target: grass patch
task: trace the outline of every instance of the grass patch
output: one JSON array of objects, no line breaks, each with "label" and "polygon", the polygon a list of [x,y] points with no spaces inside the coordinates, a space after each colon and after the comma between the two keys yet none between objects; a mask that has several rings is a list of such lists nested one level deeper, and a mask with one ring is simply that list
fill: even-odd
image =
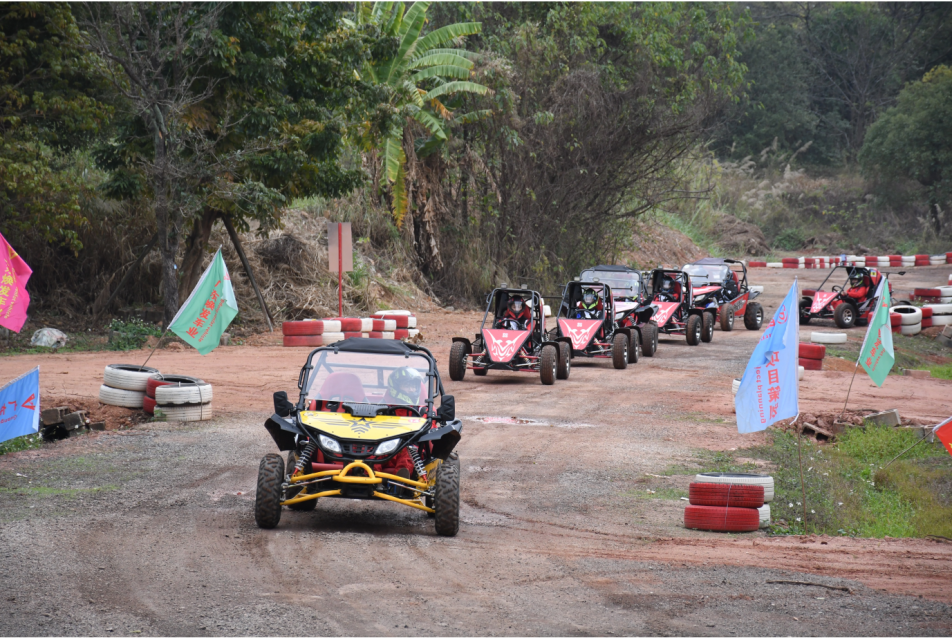
[{"label": "grass patch", "polygon": [[0,495],[11,495],[30,496],[44,498],[61,496],[71,498],[83,494],[89,494],[101,491],[109,491],[118,489],[118,486],[111,485],[88,488],[62,488],[44,487],[40,486],[32,487],[0,488]]},{"label": "grass patch", "polygon": [[948,380],[952,380],[952,364],[948,364],[946,365],[930,366],[929,369],[933,378]]},{"label": "grass patch", "polygon": [[37,434],[32,434],[11,439],[0,444],[0,455],[26,450],[40,448],[42,444],[42,438]]},{"label": "grass patch", "polygon": [[688,492],[677,488],[661,487],[655,489],[645,488],[634,489],[624,492],[625,496],[642,499],[655,500],[679,500],[688,496]]}]

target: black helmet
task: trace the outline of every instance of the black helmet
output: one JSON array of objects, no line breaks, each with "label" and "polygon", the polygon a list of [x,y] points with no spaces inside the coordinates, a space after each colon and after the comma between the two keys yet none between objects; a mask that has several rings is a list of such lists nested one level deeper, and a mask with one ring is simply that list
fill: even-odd
[{"label": "black helmet", "polygon": [[524,304],[524,300],[520,295],[515,295],[510,297],[508,301],[508,308],[515,314],[522,312]]},{"label": "black helmet", "polygon": [[598,292],[593,288],[590,287],[583,290],[582,301],[583,305],[587,307],[591,307],[597,304],[599,297]]}]

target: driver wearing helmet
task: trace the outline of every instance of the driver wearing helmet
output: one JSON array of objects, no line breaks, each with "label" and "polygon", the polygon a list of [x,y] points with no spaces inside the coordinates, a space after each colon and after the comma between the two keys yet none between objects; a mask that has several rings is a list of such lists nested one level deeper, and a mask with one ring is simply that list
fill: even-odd
[{"label": "driver wearing helmet", "polygon": [[869,288],[861,271],[855,269],[851,274],[849,279],[850,287],[847,289],[845,294],[857,303],[859,303],[865,300],[869,292]]},{"label": "driver wearing helmet", "polygon": [[661,285],[661,289],[657,295],[660,300],[664,301],[675,302],[679,301],[679,297],[680,285],[672,275],[665,274],[662,279]]},{"label": "driver wearing helmet", "polygon": [[518,295],[514,295],[509,298],[506,311],[497,319],[495,327],[497,328],[515,330],[526,330],[531,319],[531,314],[523,298]]},{"label": "driver wearing helmet", "polygon": [[582,300],[578,302],[576,309],[576,319],[601,319],[603,315],[604,306],[597,291],[592,288],[585,288],[583,291]]},{"label": "driver wearing helmet", "polygon": [[418,406],[422,405],[421,392],[424,377],[420,370],[406,366],[394,370],[390,375],[387,381],[387,390],[381,402],[391,405],[401,405]]}]

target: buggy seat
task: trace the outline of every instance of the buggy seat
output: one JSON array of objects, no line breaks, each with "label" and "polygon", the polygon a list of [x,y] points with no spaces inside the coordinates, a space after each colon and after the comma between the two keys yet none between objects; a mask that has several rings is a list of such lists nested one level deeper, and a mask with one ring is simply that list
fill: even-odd
[{"label": "buggy seat", "polygon": [[[329,375],[325,380],[318,394],[308,407],[313,410],[327,410],[327,401],[352,401],[366,404],[367,400],[362,384],[357,376],[351,373],[341,372],[336,372]],[[337,411],[342,412],[344,407],[339,406]]]}]

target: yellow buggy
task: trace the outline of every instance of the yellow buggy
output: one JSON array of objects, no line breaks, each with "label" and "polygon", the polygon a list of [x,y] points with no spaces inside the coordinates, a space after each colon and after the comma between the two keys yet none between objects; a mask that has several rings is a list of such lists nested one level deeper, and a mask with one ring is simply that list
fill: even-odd
[{"label": "yellow buggy", "polygon": [[455,537],[459,528],[460,469],[458,456],[454,449],[461,437],[462,422],[455,418],[454,397],[445,394],[435,361],[428,349],[399,341],[353,338],[312,350],[298,378],[298,404],[290,403],[285,392],[274,393],[275,413],[264,424],[280,451],[287,452],[287,463],[278,453],[267,454],[260,462],[255,503],[255,520],[259,527],[270,529],[279,525],[283,506],[298,510],[313,510],[320,498],[386,500],[422,510],[435,519],[436,534]]}]

